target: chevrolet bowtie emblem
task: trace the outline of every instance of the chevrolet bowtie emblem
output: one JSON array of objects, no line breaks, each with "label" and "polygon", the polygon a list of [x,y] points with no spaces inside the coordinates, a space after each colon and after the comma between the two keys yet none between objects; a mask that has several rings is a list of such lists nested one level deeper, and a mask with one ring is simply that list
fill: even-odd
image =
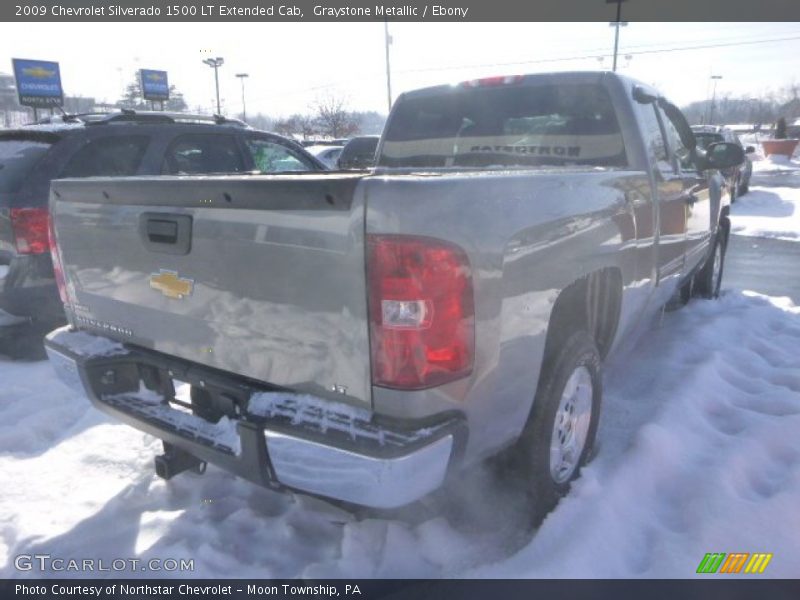
[{"label": "chevrolet bowtie emblem", "polygon": [[150,287],[159,291],[168,298],[177,299],[181,299],[192,294],[194,284],[193,280],[179,277],[177,272],[165,270],[160,270],[159,273],[150,274]]}]

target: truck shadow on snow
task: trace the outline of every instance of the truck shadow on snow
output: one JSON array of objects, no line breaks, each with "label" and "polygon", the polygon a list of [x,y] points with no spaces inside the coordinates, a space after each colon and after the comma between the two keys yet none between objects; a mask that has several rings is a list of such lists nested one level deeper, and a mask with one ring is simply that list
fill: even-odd
[{"label": "truck shadow on snow", "polygon": [[754,190],[738,199],[736,203],[731,208],[732,215],[737,216],[761,216],[775,218],[782,218],[791,217],[795,211],[795,205],[791,202],[786,201],[778,194],[763,190]]}]

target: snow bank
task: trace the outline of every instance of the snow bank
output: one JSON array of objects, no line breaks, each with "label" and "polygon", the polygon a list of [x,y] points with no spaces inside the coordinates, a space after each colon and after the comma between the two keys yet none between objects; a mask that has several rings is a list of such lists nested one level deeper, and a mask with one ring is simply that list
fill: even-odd
[{"label": "snow bank", "polygon": [[[738,198],[731,208],[731,232],[739,235],[763,237],[795,241],[800,241],[800,187],[757,187],[753,186],[749,193]],[[800,176],[797,176],[797,184],[800,185]]]},{"label": "snow bank", "polygon": [[800,171],[800,158],[794,157],[790,158],[782,155],[771,155],[771,156],[753,161],[753,174],[763,175],[764,174]]},{"label": "snow bank", "polygon": [[[14,571],[14,556],[43,552],[55,557],[194,558],[194,572],[175,575],[211,577],[430,577],[461,575],[483,577],[691,577],[705,552],[774,552],[765,576],[796,577],[800,570],[800,359],[800,310],[788,301],[731,291],[718,302],[699,301],[665,317],[629,355],[615,357],[607,367],[605,407],[598,439],[598,456],[532,539],[523,529],[524,498],[512,484],[502,485],[489,473],[480,470],[461,476],[442,504],[423,503],[410,509],[360,518],[317,499],[270,492],[211,467],[203,478],[187,473],[168,483],[153,476],[152,457],[162,451],[158,440],[106,418],[56,380],[47,363],[0,362],[0,471],[9,482],[0,497],[0,577],[36,575]],[[141,577],[148,573],[128,572],[126,576]]]},{"label": "snow bank", "polygon": [[628,360],[619,356],[608,370],[604,420],[599,435],[599,453],[570,494],[546,520],[531,543],[510,559],[469,572],[470,577],[690,577],[706,552],[774,552],[767,574],[774,577],[796,577],[800,571],[800,435],[800,310],[785,299],[773,299],[749,293],[729,292],[718,302],[697,302],[665,318],[663,326],[642,342]]}]

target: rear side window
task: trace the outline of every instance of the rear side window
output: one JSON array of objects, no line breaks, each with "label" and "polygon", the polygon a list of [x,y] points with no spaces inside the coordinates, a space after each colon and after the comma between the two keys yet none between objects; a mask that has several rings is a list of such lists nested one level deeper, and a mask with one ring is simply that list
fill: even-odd
[{"label": "rear side window", "polygon": [[0,192],[9,193],[18,191],[27,176],[34,173],[36,163],[46,154],[50,147],[51,143],[23,140],[0,140]]},{"label": "rear side window", "polygon": [[383,167],[435,167],[468,166],[496,167],[542,165],[572,165],[625,166],[627,162],[623,139],[611,99],[605,89],[599,84],[541,84],[536,85],[476,87],[455,87],[438,95],[406,99],[399,104],[388,126],[379,163]]},{"label": "rear side window", "polygon": [[311,170],[311,166],[286,147],[268,140],[251,138],[246,140],[246,144],[256,170],[262,173],[287,172],[306,171]]},{"label": "rear side window", "polygon": [[174,140],[168,149],[162,167],[162,174],[197,174],[220,173],[235,173],[245,171],[244,161],[234,136],[218,134],[189,134],[180,136]]},{"label": "rear side window", "polygon": [[121,135],[104,137],[90,141],[79,149],[68,162],[60,177],[131,176],[136,174],[149,142],[149,136],[137,135]]}]

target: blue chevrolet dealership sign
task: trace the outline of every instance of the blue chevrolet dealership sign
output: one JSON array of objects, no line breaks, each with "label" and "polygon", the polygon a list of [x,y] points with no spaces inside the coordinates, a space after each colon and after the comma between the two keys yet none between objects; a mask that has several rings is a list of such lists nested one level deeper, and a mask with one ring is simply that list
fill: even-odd
[{"label": "blue chevrolet dealership sign", "polygon": [[63,93],[58,62],[13,58],[12,60],[18,94],[19,102],[22,106],[39,107],[48,107],[61,106],[63,102]]},{"label": "blue chevrolet dealership sign", "polygon": [[165,101],[169,99],[169,88],[167,75],[167,71],[163,71],[144,69],[140,69],[140,76],[142,93],[145,100],[150,100]]}]

